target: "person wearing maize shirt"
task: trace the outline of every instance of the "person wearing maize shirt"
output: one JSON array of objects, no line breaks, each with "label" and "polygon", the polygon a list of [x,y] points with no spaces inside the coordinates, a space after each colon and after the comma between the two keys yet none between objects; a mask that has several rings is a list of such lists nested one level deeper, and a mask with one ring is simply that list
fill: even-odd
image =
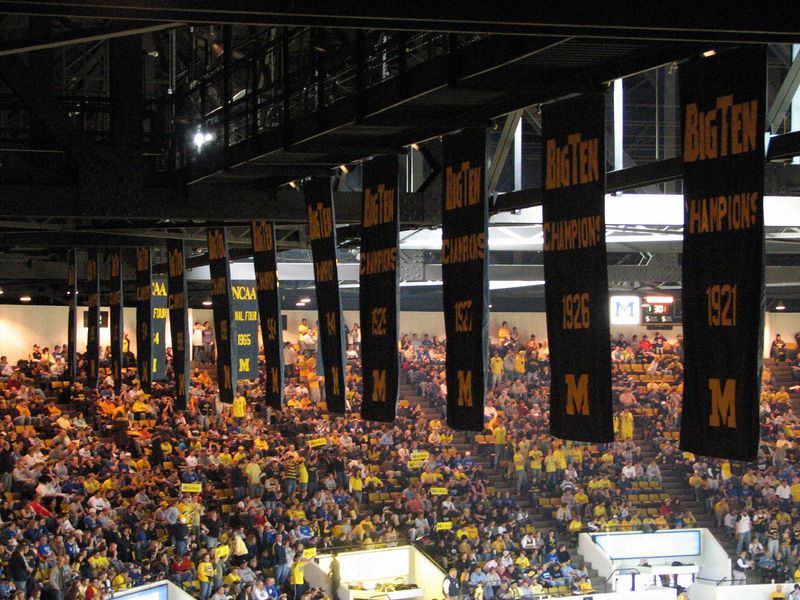
[{"label": "person wearing maize shirt", "polygon": [[247,402],[243,394],[239,393],[234,400],[231,409],[231,415],[237,426],[240,426],[246,414]]},{"label": "person wearing maize shirt", "polygon": [[212,581],[215,569],[208,553],[204,553],[197,565],[197,577],[200,584],[200,600],[206,600],[210,597]]}]

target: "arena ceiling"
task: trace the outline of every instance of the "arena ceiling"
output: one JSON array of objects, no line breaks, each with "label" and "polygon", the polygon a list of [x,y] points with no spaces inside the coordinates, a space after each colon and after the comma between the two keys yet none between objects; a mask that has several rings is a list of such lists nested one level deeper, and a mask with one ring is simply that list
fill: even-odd
[{"label": "arena ceiling", "polygon": [[[233,254],[247,268],[250,218],[275,219],[278,227],[286,302],[310,291],[302,194],[288,183],[334,175],[341,264],[358,261],[360,162],[374,155],[398,155],[405,189],[401,201],[404,308],[437,304],[440,135],[465,127],[486,127],[493,220],[490,243],[494,305],[537,309],[542,297],[539,167],[540,104],[589,89],[607,89],[607,162],[609,277],[612,289],[679,290],[681,222],[677,63],[703,53],[745,43],[769,43],[768,90],[770,138],[766,179],[769,298],[800,310],[800,209],[800,167],[792,162],[800,152],[800,63],[791,44],[800,41],[800,28],[776,12],[747,7],[711,19],[673,4],[597,13],[585,8],[541,4],[533,11],[526,3],[418,2],[403,3],[241,2],[169,0],[0,2],[0,284],[6,292],[0,301],[14,301],[22,291],[45,303],[66,303],[66,248],[154,246],[157,257],[167,237],[187,240],[196,272],[190,288],[196,303],[207,293],[201,273],[207,225],[227,224]],[[355,277],[343,268],[345,306],[355,301]],[[132,280],[132,252],[126,275]]]}]

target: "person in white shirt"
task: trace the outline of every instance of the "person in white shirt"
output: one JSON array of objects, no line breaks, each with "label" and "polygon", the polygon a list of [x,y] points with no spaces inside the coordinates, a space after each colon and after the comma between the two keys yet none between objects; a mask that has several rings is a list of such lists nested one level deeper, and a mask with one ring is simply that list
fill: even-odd
[{"label": "person in white shirt", "polygon": [[741,553],[743,549],[748,547],[751,541],[752,522],[749,516],[746,512],[742,512],[737,521],[736,520],[735,530],[737,538],[737,554]]}]

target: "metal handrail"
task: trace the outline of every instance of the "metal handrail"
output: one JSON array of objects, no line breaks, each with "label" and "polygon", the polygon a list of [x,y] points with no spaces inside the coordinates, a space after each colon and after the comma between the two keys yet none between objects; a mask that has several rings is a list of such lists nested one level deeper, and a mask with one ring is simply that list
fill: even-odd
[{"label": "metal handrail", "polygon": [[620,573],[628,573],[636,575],[643,574],[635,567],[622,567],[618,568],[615,568],[606,578],[604,582],[604,591],[608,593],[608,588],[610,580],[615,574]]},{"label": "metal handrail", "polygon": [[706,581],[711,582],[718,586],[722,585],[727,582],[731,582],[733,585],[734,579],[726,576],[719,580],[708,578],[696,576],[694,580],[702,581]]}]

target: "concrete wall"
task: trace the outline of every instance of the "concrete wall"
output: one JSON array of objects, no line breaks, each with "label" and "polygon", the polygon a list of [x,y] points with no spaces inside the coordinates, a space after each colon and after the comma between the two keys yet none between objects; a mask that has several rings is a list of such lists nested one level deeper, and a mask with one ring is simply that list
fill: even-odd
[{"label": "concrete wall", "polygon": [[[776,589],[776,584],[740,585],[735,586],[727,585],[718,586],[711,584],[696,582],[688,591],[689,600],[767,600]],[[784,583],[782,586],[784,594],[788,595],[794,585],[793,583]]]},{"label": "concrete wall", "polygon": [[[8,356],[11,362],[27,357],[34,342],[51,348],[56,344],[64,344],[67,340],[67,307],[16,305],[0,305],[0,353]],[[503,320],[517,327],[522,340],[527,340],[532,333],[540,339],[547,339],[547,332],[545,314],[520,312],[510,313],[492,312],[489,318],[489,330],[491,337],[495,339]],[[423,333],[444,337],[444,320],[441,312],[401,311],[399,330],[401,334],[417,332],[421,339]],[[765,326],[764,355],[769,356],[769,345],[777,332],[788,342],[793,342],[795,333],[800,331],[800,313],[771,313],[766,313]],[[297,328],[304,317],[313,325],[317,319],[316,310],[284,310],[287,320],[287,330],[283,332],[285,341],[297,342]],[[129,335],[132,350],[136,352],[135,327],[135,307],[126,307],[124,311],[124,331]],[[644,325],[613,325],[610,332],[615,337],[622,333],[628,339],[634,334],[648,333],[651,338],[653,331],[647,331]],[[190,324],[196,321],[213,323],[213,312],[211,308],[205,309],[189,309]],[[78,347],[81,351],[85,349],[87,329],[83,327],[83,314],[88,308],[79,307]],[[360,320],[358,311],[343,311],[344,322],[350,326]],[[682,326],[676,326],[671,330],[661,331],[671,341],[682,331]],[[101,346],[109,343],[109,328],[102,328],[100,337]],[[171,344],[169,325],[167,321],[167,345]],[[108,311],[108,307],[102,307],[101,311]]]}]

